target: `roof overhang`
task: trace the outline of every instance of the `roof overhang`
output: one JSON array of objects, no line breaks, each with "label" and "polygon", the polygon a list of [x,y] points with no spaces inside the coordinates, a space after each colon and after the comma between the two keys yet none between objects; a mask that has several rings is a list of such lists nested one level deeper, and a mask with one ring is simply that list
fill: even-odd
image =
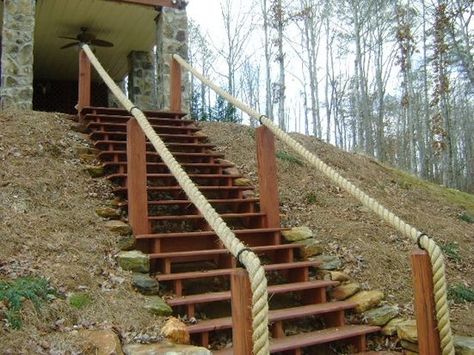
[{"label": "roof overhang", "polygon": [[78,72],[78,47],[73,47],[61,50],[60,47],[73,41],[59,38],[61,36],[75,37],[80,31],[80,27],[85,27],[98,38],[114,43],[113,48],[94,47],[95,52],[104,67],[115,80],[122,80],[128,71],[127,55],[132,51],[151,51],[156,41],[156,27],[155,20],[158,14],[157,10],[164,6],[177,7],[183,2],[169,0],[38,0],[36,7],[36,22],[34,46],[34,79],[49,80],[77,80]]}]

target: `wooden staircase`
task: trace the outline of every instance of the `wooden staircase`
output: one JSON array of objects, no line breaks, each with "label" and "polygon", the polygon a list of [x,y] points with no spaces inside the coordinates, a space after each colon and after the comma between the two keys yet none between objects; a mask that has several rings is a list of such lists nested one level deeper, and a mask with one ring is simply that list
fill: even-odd
[{"label": "wooden staircase", "polygon": [[[309,261],[298,261],[296,257],[300,245],[282,243],[281,227],[269,224],[270,217],[260,209],[260,200],[249,194],[250,186],[236,186],[233,181],[241,176],[227,174],[226,169],[232,167],[214,148],[191,120],[183,119],[184,114],[165,112],[145,112],[155,130],[165,142],[172,153],[214,207],[242,241],[261,257],[269,282],[271,341],[271,352],[288,354],[317,353],[315,346],[335,343],[350,344],[354,352],[361,352],[366,350],[366,335],[379,331],[378,327],[359,325],[345,325],[345,313],[357,306],[351,302],[329,302],[326,297],[327,288],[336,286],[338,282],[314,279],[312,274],[319,264]],[[152,264],[152,272],[165,290],[167,302],[181,318],[192,320],[188,328],[194,343],[207,347],[212,345],[219,334],[230,334],[232,323],[229,303],[231,298],[229,279],[237,266],[235,258],[229,254],[215,234],[181,189],[150,143],[146,143],[146,171],[148,203],[147,233],[135,234],[137,248],[149,254]],[[115,184],[114,193],[123,199],[125,209],[127,205],[127,123],[131,117],[124,109],[85,107],[81,112],[81,117],[105,167],[107,178]],[[214,350],[214,354],[232,354],[232,348]],[[218,314],[217,318],[208,319],[203,316]]]}]

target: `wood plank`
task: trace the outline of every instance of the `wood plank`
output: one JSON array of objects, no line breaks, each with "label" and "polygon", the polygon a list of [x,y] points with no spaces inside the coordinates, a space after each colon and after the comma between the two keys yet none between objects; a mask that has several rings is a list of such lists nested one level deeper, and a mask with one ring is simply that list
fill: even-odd
[{"label": "wood plank", "polygon": [[280,227],[279,204],[277,172],[275,153],[275,142],[273,133],[266,126],[262,126],[256,129],[257,154],[259,182],[260,188],[260,209],[267,214],[266,221],[266,227]]},{"label": "wood plank", "polygon": [[179,63],[175,60],[171,58],[170,69],[170,111],[180,111],[181,109],[182,92],[181,73],[181,67]]},{"label": "wood plank", "polygon": [[127,180],[128,202],[128,212],[129,220],[133,230],[134,234],[149,234],[148,213],[146,166],[145,143],[145,135],[138,123],[136,119],[132,119],[128,122],[127,129],[127,158],[129,175]]},{"label": "wood plank", "polygon": [[79,67],[78,90],[78,100],[77,109],[80,114],[83,108],[91,104],[91,64],[85,52],[81,48],[79,55]]},{"label": "wood plank", "polygon": [[158,6],[164,7],[179,8],[178,3],[174,4],[172,0],[110,0],[108,1],[113,1],[121,3],[125,3],[130,4],[147,6],[156,7],[160,7]]},{"label": "wood plank", "polygon": [[423,250],[414,250],[411,255],[412,272],[415,297],[415,308],[417,324],[419,354],[424,355],[437,355],[441,354],[440,349],[440,341],[435,313],[432,267],[428,253]]},{"label": "wood plank", "polygon": [[231,292],[232,314],[232,322],[234,326],[232,328],[232,335],[234,350],[234,354],[239,355],[245,355],[252,354],[253,343],[252,338],[252,315],[251,313],[252,297],[249,278],[246,270],[240,268],[235,270],[231,277]]}]

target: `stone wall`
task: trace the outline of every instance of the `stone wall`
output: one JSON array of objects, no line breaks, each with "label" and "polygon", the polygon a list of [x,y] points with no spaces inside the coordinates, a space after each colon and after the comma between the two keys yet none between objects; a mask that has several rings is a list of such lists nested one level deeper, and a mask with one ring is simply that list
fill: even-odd
[{"label": "stone wall", "polygon": [[2,109],[9,107],[20,109],[31,109],[33,98],[33,48],[35,17],[35,0],[5,0],[3,4],[4,12],[3,18],[1,68],[1,81],[0,104]]},{"label": "stone wall", "polygon": [[[163,8],[157,19],[157,68],[158,76],[157,81],[158,107],[161,109],[169,109],[170,101],[169,93],[170,79],[170,63],[171,55],[177,53],[187,60],[188,50],[187,46],[188,30],[187,14],[185,10],[180,10],[169,8]],[[190,90],[188,74],[183,70],[182,81],[182,110],[188,113],[190,101]]]},{"label": "stone wall", "polygon": [[133,51],[128,55],[129,65],[128,92],[130,100],[135,103],[136,106],[143,110],[155,110],[157,109],[155,89],[155,76],[153,58],[151,52]]}]

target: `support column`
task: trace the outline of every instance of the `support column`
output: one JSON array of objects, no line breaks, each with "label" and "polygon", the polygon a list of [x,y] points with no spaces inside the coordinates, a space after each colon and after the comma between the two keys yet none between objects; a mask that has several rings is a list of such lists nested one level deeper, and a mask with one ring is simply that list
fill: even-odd
[{"label": "support column", "polygon": [[157,108],[156,102],[155,77],[152,53],[148,52],[140,51],[133,51],[128,55],[129,67],[128,89],[130,100],[136,104],[141,110],[156,110]]},{"label": "support column", "polygon": [[3,3],[3,18],[1,60],[1,108],[32,109],[33,95],[33,49],[35,18],[35,0],[5,0]]},{"label": "support column", "polygon": [[[159,109],[166,110],[170,110],[170,83],[171,71],[170,67],[172,54],[178,54],[187,60],[188,52],[187,42],[188,32],[188,24],[186,10],[181,10],[163,7],[156,20],[157,24],[157,83],[158,105]],[[182,94],[181,107],[182,111],[189,112],[190,96],[190,86],[187,73],[183,70],[182,72],[181,89]]]}]

